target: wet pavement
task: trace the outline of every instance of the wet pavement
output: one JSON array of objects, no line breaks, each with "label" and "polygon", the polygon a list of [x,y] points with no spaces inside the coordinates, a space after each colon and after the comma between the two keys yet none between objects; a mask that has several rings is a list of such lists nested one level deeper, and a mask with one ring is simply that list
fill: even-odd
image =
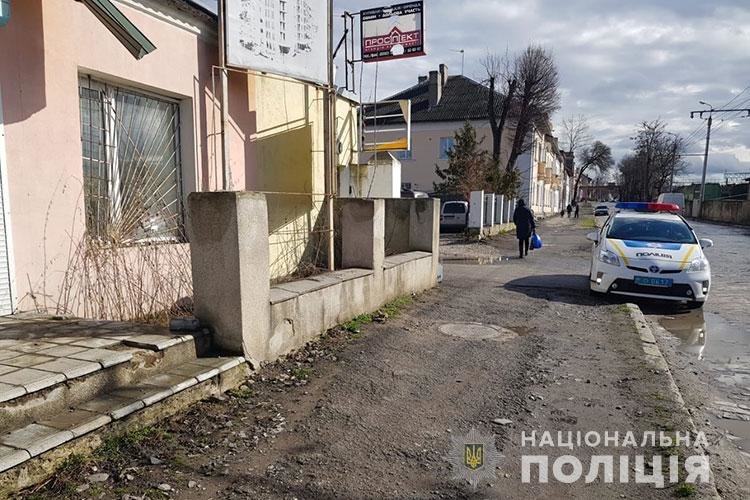
[{"label": "wet pavement", "polygon": [[693,223],[698,238],[711,238],[715,246],[705,251],[711,265],[713,282],[709,299],[703,309],[694,311],[645,310],[666,330],[679,340],[678,350],[708,374],[707,384],[711,391],[710,418],[712,424],[727,431],[728,438],[740,449],[746,453],[750,453],[750,297],[747,290],[750,279],[750,228],[746,228],[704,223]]}]

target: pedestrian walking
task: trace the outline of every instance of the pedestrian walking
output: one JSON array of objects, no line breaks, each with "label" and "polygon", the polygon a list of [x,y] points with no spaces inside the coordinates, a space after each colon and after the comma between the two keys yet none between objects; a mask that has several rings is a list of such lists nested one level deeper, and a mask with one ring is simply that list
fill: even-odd
[{"label": "pedestrian walking", "polygon": [[569,203],[566,208],[567,214],[569,219],[571,217],[572,207],[571,203],[570,205]]},{"label": "pedestrian walking", "polygon": [[575,208],[574,214],[574,218],[579,218],[579,208],[580,208],[578,203],[576,203]]},{"label": "pedestrian walking", "polygon": [[516,233],[519,244],[519,258],[523,258],[528,255],[530,243],[530,239],[536,227],[533,214],[526,206],[524,199],[519,199],[513,215],[513,221],[516,227]]}]

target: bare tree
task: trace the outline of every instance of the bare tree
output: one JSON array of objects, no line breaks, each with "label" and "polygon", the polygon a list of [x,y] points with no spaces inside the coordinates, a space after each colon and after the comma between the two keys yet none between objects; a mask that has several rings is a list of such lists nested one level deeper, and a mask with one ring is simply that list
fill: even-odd
[{"label": "bare tree", "polygon": [[492,54],[488,53],[481,63],[487,74],[487,83],[489,88],[488,105],[488,115],[493,138],[492,143],[492,160],[499,165],[501,150],[502,136],[507,118],[516,93],[517,85],[517,80],[513,71],[511,58],[507,49],[505,55]]},{"label": "bare tree", "polygon": [[518,86],[514,100],[510,105],[514,107],[514,116],[516,123],[513,143],[506,169],[510,170],[514,168],[516,160],[525,149],[525,141],[527,133],[535,126],[542,126],[559,107],[559,94],[558,90],[559,78],[557,67],[551,52],[538,45],[530,45],[515,59],[513,69]]},{"label": "bare tree", "polygon": [[622,159],[619,165],[619,177],[621,185],[621,197],[647,201],[657,198],[658,194],[670,189],[674,176],[685,170],[686,164],[681,156],[685,148],[683,139],[677,135],[667,131],[665,123],[659,119],[651,121],[644,121],[633,138],[634,144],[633,152]]},{"label": "bare tree", "polygon": [[579,166],[574,185],[573,194],[573,201],[577,201],[578,191],[581,179],[585,172],[595,169],[599,174],[606,174],[614,164],[610,147],[599,141],[595,141],[589,146],[582,149],[579,155]]},{"label": "bare tree", "polygon": [[562,118],[563,139],[565,144],[566,151],[573,154],[577,154],[580,150],[588,145],[593,140],[589,132],[589,126],[586,117],[580,114],[576,116],[571,114],[568,118]]}]

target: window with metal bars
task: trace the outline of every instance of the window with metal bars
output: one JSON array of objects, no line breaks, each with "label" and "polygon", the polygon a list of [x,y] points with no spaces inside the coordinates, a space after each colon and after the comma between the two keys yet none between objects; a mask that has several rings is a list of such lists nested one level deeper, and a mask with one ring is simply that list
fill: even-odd
[{"label": "window with metal bars", "polygon": [[79,81],[83,177],[87,230],[92,237],[113,244],[132,244],[142,242],[171,242],[184,241],[181,179],[180,175],[179,110],[178,103],[168,99],[120,87],[82,75]]}]

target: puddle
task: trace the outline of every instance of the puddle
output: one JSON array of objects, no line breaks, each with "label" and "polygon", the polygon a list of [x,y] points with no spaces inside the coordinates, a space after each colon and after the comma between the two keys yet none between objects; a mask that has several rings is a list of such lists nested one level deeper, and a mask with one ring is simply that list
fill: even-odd
[{"label": "puddle", "polygon": [[505,256],[487,256],[489,257],[465,258],[441,258],[440,261],[445,264],[474,265],[498,265],[515,259]]},{"label": "puddle", "polygon": [[718,314],[698,310],[683,314],[661,317],[658,323],[681,341],[679,349],[699,359],[703,364],[714,372],[714,378],[721,390],[714,394],[713,411],[713,424],[728,431],[728,438],[743,451],[750,452],[750,327],[730,323]]},{"label": "puddle", "polygon": [[447,335],[472,340],[485,340],[506,341],[518,337],[517,333],[513,331],[496,325],[492,325],[477,323],[451,323],[444,324],[439,327],[440,332]]}]

